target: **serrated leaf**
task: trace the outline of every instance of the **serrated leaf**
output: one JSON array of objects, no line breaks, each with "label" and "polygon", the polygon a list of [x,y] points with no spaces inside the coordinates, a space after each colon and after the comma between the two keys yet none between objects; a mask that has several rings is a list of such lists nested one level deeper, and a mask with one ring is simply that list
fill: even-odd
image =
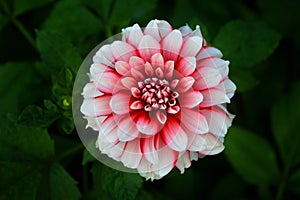
[{"label": "serrated leaf", "polygon": [[62,68],[66,67],[70,68],[74,73],[77,73],[77,71],[81,63],[81,58],[79,54],[75,49],[73,45],[65,38],[61,35],[55,32],[49,31],[37,31],[37,46],[40,53],[41,57],[43,60],[48,66],[49,67],[53,69],[52,71],[57,73],[58,71],[59,73]]},{"label": "serrated leaf", "polygon": [[247,182],[255,184],[269,184],[276,183],[279,179],[279,172],[277,160],[274,151],[268,142],[263,138],[249,131],[237,127],[233,127],[229,129],[229,133],[225,141],[226,148],[225,153],[229,161],[237,172],[244,178]]},{"label": "serrated leaf", "polygon": [[272,116],[271,120],[272,126],[272,131],[275,139],[279,148],[281,157],[285,164],[291,167],[295,165],[300,162],[299,154],[300,152],[300,135],[298,134],[299,130],[300,108],[300,92],[299,94],[300,86],[300,81],[299,83],[294,84],[291,92],[287,95],[285,95],[274,104],[272,108]]},{"label": "serrated leaf", "polygon": [[42,109],[43,108],[33,105],[29,105],[23,110],[17,121],[18,124],[30,127],[36,127],[45,128],[51,125],[54,121],[60,117],[58,113],[56,112],[51,111]]},{"label": "serrated leaf", "polygon": [[231,21],[223,26],[219,33],[216,37],[214,43],[217,47],[221,49],[223,53],[225,58],[230,60],[233,66],[245,67],[249,67],[254,65],[264,60],[271,55],[278,45],[280,40],[280,35],[264,23],[260,21],[247,22],[240,20],[234,20],[236,21]]},{"label": "serrated leaf", "polygon": [[64,199],[73,200],[80,199],[81,194],[80,193],[80,192],[76,186],[76,182],[65,170],[61,165],[57,163],[53,163],[50,169],[49,182],[50,180],[50,191],[51,199],[60,200],[66,200]]},{"label": "serrated leaf", "polygon": [[[43,97],[48,92],[47,87],[43,86],[43,82],[34,66],[36,64],[33,62],[10,62],[0,66],[0,93],[2,94],[0,100],[0,113],[18,113],[27,105],[37,101],[44,98]],[[30,93],[30,95],[27,94]]]},{"label": "serrated leaf", "polygon": [[45,30],[50,30],[55,31],[59,33],[73,42],[79,43],[77,42],[83,40],[89,36],[94,34],[99,33],[103,26],[98,18],[96,17],[88,10],[80,4],[80,1],[68,0],[62,0],[56,4],[51,13],[44,23],[43,28]]},{"label": "serrated leaf", "polygon": [[259,82],[251,73],[252,72],[248,70],[244,70],[236,69],[235,70],[234,69],[230,75],[230,77],[237,86],[237,91],[242,93],[256,86]]},{"label": "serrated leaf", "polygon": [[92,172],[93,176],[94,184],[96,187],[100,185],[101,185],[102,189],[110,194],[113,199],[118,200],[128,200],[135,199],[136,196],[138,192],[142,185],[143,180],[138,174],[121,172],[96,163],[93,165]]},{"label": "serrated leaf", "polygon": [[19,15],[32,10],[35,9],[36,9],[47,4],[51,2],[53,2],[53,0],[29,0],[31,1],[25,0],[14,0],[13,6],[14,8],[14,12],[13,10],[14,15]]}]

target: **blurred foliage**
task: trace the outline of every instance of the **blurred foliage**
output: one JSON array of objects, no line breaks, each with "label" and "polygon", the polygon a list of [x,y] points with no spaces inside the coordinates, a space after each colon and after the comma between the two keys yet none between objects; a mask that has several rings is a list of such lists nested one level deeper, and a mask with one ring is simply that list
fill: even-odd
[{"label": "blurred foliage", "polygon": [[[295,27],[300,23],[298,12],[300,2],[289,0],[285,3],[278,0],[236,1],[208,0],[168,0],[164,1],[112,0],[0,0],[0,106],[0,178],[0,199],[158,199],[223,199],[300,199],[300,136],[299,131],[300,109],[300,73],[298,59],[300,52],[299,30]],[[144,181],[138,174],[128,174],[113,170],[99,163],[84,149],[76,133],[72,116],[72,89],[76,74],[83,59],[91,49],[108,37],[119,32],[125,27],[134,23],[144,26],[153,18],[168,20],[174,27],[179,27],[189,22],[192,28],[199,24],[208,43],[221,49],[225,59],[231,60],[230,76],[239,88],[228,109],[237,116],[225,139],[226,151],[216,156],[206,157],[196,162],[182,176],[176,169],[160,181]]]}]

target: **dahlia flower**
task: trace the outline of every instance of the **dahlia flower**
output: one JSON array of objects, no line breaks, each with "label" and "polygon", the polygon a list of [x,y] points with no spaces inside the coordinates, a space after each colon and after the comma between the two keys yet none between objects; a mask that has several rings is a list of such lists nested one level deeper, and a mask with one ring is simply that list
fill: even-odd
[{"label": "dahlia flower", "polygon": [[236,89],[234,83],[228,78],[229,62],[221,59],[222,54],[218,49],[207,45],[198,25],[194,31],[187,25],[175,30],[169,23],[163,20],[151,20],[143,31],[137,24],[122,30],[122,40],[102,46],[93,57],[93,63],[90,68],[90,82],[85,85],[82,92],[84,99],[80,109],[88,122],[87,126],[98,132],[98,138],[95,146],[104,154],[117,161],[121,162],[126,168],[137,169],[140,175],[152,180],[161,178],[170,172],[175,166],[183,173],[185,168],[190,167],[192,161],[204,156],[218,154],[224,149],[223,140],[228,128],[231,124],[233,117],[225,108],[225,104],[229,102]]}]

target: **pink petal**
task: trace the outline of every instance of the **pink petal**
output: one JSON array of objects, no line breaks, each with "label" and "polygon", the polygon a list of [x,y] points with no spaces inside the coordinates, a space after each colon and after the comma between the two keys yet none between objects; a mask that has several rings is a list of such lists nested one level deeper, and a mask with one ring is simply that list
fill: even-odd
[{"label": "pink petal", "polygon": [[142,158],[142,154],[140,148],[140,140],[138,139],[135,140],[130,142],[127,142],[123,153],[121,159],[121,160],[124,165],[125,166],[131,168],[136,168],[138,167],[140,162]]},{"label": "pink petal", "polygon": [[236,89],[236,85],[230,80],[231,79],[225,78],[226,79],[222,81],[217,87],[217,88],[221,89],[221,90],[226,92],[226,95],[229,97],[227,98],[232,98],[237,88]]},{"label": "pink petal", "polygon": [[165,61],[171,60],[176,61],[180,51],[182,45],[183,39],[180,31],[176,30],[174,30],[168,34],[162,41],[162,45],[163,55]]},{"label": "pink petal", "polygon": [[154,69],[158,68],[158,67],[162,69],[164,69],[164,61],[163,56],[159,53],[154,54],[151,58],[151,63]]},{"label": "pink petal", "polygon": [[218,105],[224,103],[230,103],[230,99],[227,97],[226,93],[225,93],[219,89],[215,88],[211,88],[203,91],[202,90],[203,100],[200,105],[200,107],[210,107],[208,106]]},{"label": "pink petal", "polygon": [[84,115],[91,117],[95,117],[104,115],[108,115],[112,112],[109,106],[109,102],[111,98],[111,96],[106,95],[95,98],[92,98],[84,99],[82,104],[80,110]]},{"label": "pink petal", "polygon": [[94,63],[91,65],[90,72],[91,76],[94,78],[96,78],[100,75],[106,72],[114,72],[114,70],[112,68],[101,63]]},{"label": "pink petal", "polygon": [[93,58],[93,62],[95,63],[99,63],[112,67],[114,67],[113,61],[114,63],[114,58],[112,54],[111,47],[111,45],[105,45],[103,46],[98,50]]},{"label": "pink petal", "polygon": [[121,41],[114,41],[111,45],[111,50],[113,55],[115,59],[115,60],[120,61],[120,60],[123,61],[128,62],[131,56],[136,56],[137,54],[137,52],[135,48],[131,45],[125,42]]},{"label": "pink petal", "polygon": [[120,157],[122,156],[125,146],[126,143],[124,142],[119,142],[117,143],[110,148],[106,148],[102,150],[100,149],[102,152],[102,153],[107,154],[107,155],[115,160],[120,161]]},{"label": "pink petal", "polygon": [[141,30],[140,26],[137,24],[135,24],[131,27],[129,27],[123,30],[123,34],[125,35],[126,41],[133,45],[133,46],[138,47],[138,45],[140,41],[143,36],[143,32]]},{"label": "pink petal", "polygon": [[117,131],[117,125],[113,117],[114,116],[110,116],[106,118],[101,125],[101,128],[99,132],[99,135],[101,135],[101,142],[106,143],[110,143],[114,144],[118,142],[118,138],[116,133]]},{"label": "pink petal", "polygon": [[99,74],[97,78],[95,78],[94,82],[96,86],[101,92],[111,94],[121,89],[123,89],[122,88],[119,83],[120,81],[120,76],[114,72],[105,72],[101,74]]},{"label": "pink petal", "polygon": [[98,90],[93,82],[90,82],[88,83],[84,86],[82,94],[84,98],[89,98],[101,96],[104,94]]},{"label": "pink petal", "polygon": [[158,120],[161,124],[165,124],[165,123],[167,120],[167,116],[166,112],[162,110],[158,110],[157,112],[156,110],[156,116]]},{"label": "pink petal", "polygon": [[202,47],[203,38],[198,36],[191,36],[193,37],[188,37],[184,42],[182,46],[182,48],[180,52],[180,56],[185,57],[190,57],[188,56],[195,57]]},{"label": "pink petal", "polygon": [[180,92],[185,92],[189,90],[191,88],[192,88],[193,85],[195,81],[193,77],[184,77],[180,79],[177,86],[177,91]]},{"label": "pink petal", "polygon": [[203,98],[202,94],[198,91],[190,91],[183,94],[184,95],[179,96],[179,103],[181,107],[190,108],[192,108],[198,105],[202,102]]},{"label": "pink petal", "polygon": [[222,78],[218,70],[214,68],[208,67],[203,67],[196,69],[196,71],[191,75],[194,77],[195,81],[193,88],[196,90],[203,90],[209,88],[211,88],[217,86],[220,82]]},{"label": "pink petal", "polygon": [[157,24],[159,29],[160,37],[162,38],[164,37],[171,32],[173,28],[172,27],[167,21],[163,20],[158,20],[158,23]]},{"label": "pink petal", "polygon": [[143,74],[143,73],[140,72],[140,71],[133,68],[131,70],[131,74],[134,79],[138,81],[143,81],[145,78]]},{"label": "pink petal", "polygon": [[184,173],[184,169],[187,168],[189,168],[191,165],[191,161],[189,151],[184,151],[186,152],[180,152],[179,157],[178,155],[178,159],[176,163],[176,166],[180,171],[182,175]]},{"label": "pink petal", "polygon": [[106,118],[107,116],[91,117],[84,116],[83,118],[87,119],[88,123],[85,128],[86,128],[86,129],[90,127],[91,128],[96,131],[99,131],[102,123]]},{"label": "pink petal", "polygon": [[187,140],[187,135],[181,127],[180,125],[174,118],[170,117],[169,117],[162,130],[162,139],[164,142],[166,144],[172,149],[176,151],[182,151],[186,150],[188,139]]},{"label": "pink petal", "polygon": [[181,121],[185,126],[190,131],[194,133],[199,134],[207,133],[209,130],[208,123],[204,115],[200,113],[200,112],[196,110],[186,109],[185,108],[181,110]]},{"label": "pink petal", "polygon": [[137,100],[133,102],[130,106],[131,109],[136,110],[143,109],[145,105],[144,104],[142,101],[138,100]]},{"label": "pink petal", "polygon": [[196,57],[196,59],[197,61],[203,59],[210,57],[214,57],[221,58],[223,55],[220,50],[219,50],[216,48],[209,46],[204,46],[200,51]]},{"label": "pink petal", "polygon": [[153,76],[154,75],[154,71],[152,65],[148,62],[146,62],[145,67],[145,71],[146,75],[151,76]]},{"label": "pink petal", "polygon": [[109,104],[111,108],[111,110],[115,113],[120,115],[123,114],[129,113],[129,102],[130,104],[131,93],[128,91],[124,91],[116,93],[112,96],[112,97]]},{"label": "pink petal", "polygon": [[131,77],[125,77],[121,79],[122,84],[127,88],[131,90],[132,87],[136,87],[137,85],[137,80]]},{"label": "pink petal", "polygon": [[160,53],[160,44],[154,38],[149,35],[144,35],[139,44],[138,49],[141,56],[145,61],[150,61],[151,58],[153,54],[158,53]]},{"label": "pink petal", "polygon": [[179,29],[183,36],[184,36],[192,32],[192,29],[187,25],[180,27]]},{"label": "pink petal", "polygon": [[136,69],[140,69],[144,67],[145,61],[141,58],[137,56],[133,56],[129,59],[129,63],[131,67]]},{"label": "pink petal", "polygon": [[147,138],[142,138],[141,141],[141,150],[143,154],[149,162],[153,164],[157,164],[159,160],[157,151],[155,147],[155,142],[154,137],[149,137]]},{"label": "pink petal", "polygon": [[196,25],[196,29],[193,31],[187,34],[185,37],[190,37],[197,36],[203,38],[200,28],[200,26],[198,25]]},{"label": "pink petal", "polygon": [[180,72],[182,76],[188,76],[190,75],[195,71],[196,67],[196,61],[195,57],[185,57],[181,59],[177,65],[176,70]]},{"label": "pink petal", "polygon": [[167,61],[165,64],[164,73],[165,77],[171,79],[173,77],[174,67],[174,61]]},{"label": "pink petal", "polygon": [[226,77],[227,77],[229,71],[228,64],[229,66],[229,61],[225,61],[222,59],[215,57],[211,57],[198,61],[197,65],[197,69],[199,69],[201,67],[209,67],[214,68],[218,70],[222,77],[222,79]]},{"label": "pink petal", "polygon": [[115,64],[116,71],[121,75],[126,76],[124,75],[128,75],[129,70],[130,72],[131,67],[127,62],[121,61],[117,61]]},{"label": "pink petal", "polygon": [[149,35],[153,37],[158,43],[161,39],[159,31],[158,24],[159,20],[154,19],[156,20],[151,20],[147,25],[144,31],[145,36],[146,35]]},{"label": "pink petal", "polygon": [[231,126],[232,120],[234,117],[235,116],[231,115],[219,107],[215,106],[208,109],[203,109],[201,110],[205,116],[208,122],[209,128],[209,132],[210,132],[217,136],[224,137],[227,132],[228,128]]},{"label": "pink petal", "polygon": [[131,119],[130,115],[124,115],[120,116],[114,117],[115,121],[116,122],[118,127],[117,132],[118,139],[123,142],[127,141],[131,141],[136,138],[140,135],[139,131],[136,129],[134,121]]},{"label": "pink petal", "polygon": [[204,137],[205,141],[204,149],[200,150],[199,153],[206,155],[214,155],[219,153],[224,150],[224,146],[220,139],[221,138],[218,138],[212,134],[208,134],[210,133],[203,135],[198,135]]},{"label": "pink petal", "polygon": [[136,113],[136,126],[139,131],[144,134],[148,135],[152,135],[156,134],[159,130],[160,129],[160,125],[156,118],[156,116],[151,113],[144,111],[140,111]]}]

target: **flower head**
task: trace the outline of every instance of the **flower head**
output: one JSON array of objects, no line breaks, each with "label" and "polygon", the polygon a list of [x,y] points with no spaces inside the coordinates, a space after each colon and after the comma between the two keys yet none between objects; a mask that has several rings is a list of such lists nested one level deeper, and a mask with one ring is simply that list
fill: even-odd
[{"label": "flower head", "polygon": [[217,154],[224,149],[223,140],[228,128],[231,124],[233,117],[224,107],[225,103],[229,103],[236,89],[235,85],[228,79],[228,68],[229,62],[221,59],[222,53],[217,49],[206,44],[198,25],[194,31],[187,25],[174,30],[168,22],[161,20],[152,20],[142,32],[138,24],[124,29],[122,41],[115,41],[110,44],[102,46],[93,57],[93,63],[90,68],[90,82],[86,84],[83,90],[84,100],[81,107],[81,111],[88,120],[88,126],[99,132],[96,145],[99,150],[113,159],[122,162],[124,166],[138,170],[140,174],[148,179],[158,179],[169,173],[175,166],[182,172],[191,165],[191,160],[197,160],[199,156]]}]

